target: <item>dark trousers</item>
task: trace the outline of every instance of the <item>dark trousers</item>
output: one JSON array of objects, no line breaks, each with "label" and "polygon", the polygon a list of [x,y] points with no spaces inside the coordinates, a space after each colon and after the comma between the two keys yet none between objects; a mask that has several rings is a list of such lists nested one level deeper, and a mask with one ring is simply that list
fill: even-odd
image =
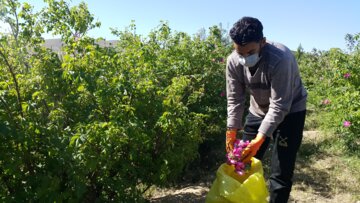
[{"label": "dark trousers", "polygon": [[[288,114],[274,132],[272,136],[274,142],[272,150],[271,161],[271,173],[269,178],[270,200],[271,203],[285,203],[288,201],[292,185],[292,180],[296,157],[297,152],[301,144],[305,119],[306,111],[302,111]],[[250,140],[254,139],[256,135],[263,119],[255,116],[249,113],[246,118],[246,122],[244,128],[243,140]],[[263,157],[270,143],[271,137],[267,137],[266,139],[255,156],[258,159],[262,160]]]}]

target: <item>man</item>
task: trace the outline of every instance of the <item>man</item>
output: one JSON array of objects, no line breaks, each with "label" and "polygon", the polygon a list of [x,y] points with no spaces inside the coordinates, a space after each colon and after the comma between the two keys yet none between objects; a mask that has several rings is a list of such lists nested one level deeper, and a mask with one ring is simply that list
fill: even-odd
[{"label": "man", "polygon": [[[269,178],[270,188],[270,202],[287,202],[289,197],[292,185],[292,179],[295,163],[296,155],[301,143],[305,119],[307,94],[301,80],[296,60],[292,53],[288,48],[281,44],[267,41],[263,34],[263,28],[262,24],[258,19],[250,17],[244,17],[236,22],[230,32],[230,36],[234,43],[234,50],[227,59],[226,73],[228,113],[226,139],[226,148],[227,152],[233,149],[233,144],[236,138],[236,134],[238,130],[243,130],[243,140],[252,140],[242,155],[242,162],[249,162],[253,156],[261,160],[268,147],[271,138],[274,142],[271,160],[271,173]],[[249,110],[244,127],[242,125],[242,119],[244,111],[245,95],[246,90],[250,95],[250,105]]]}]

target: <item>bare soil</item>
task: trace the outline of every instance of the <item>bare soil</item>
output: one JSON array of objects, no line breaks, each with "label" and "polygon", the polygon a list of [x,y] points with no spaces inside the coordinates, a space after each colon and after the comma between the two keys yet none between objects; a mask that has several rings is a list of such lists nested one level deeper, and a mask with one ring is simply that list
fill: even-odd
[{"label": "bare soil", "polygon": [[[335,154],[329,154],[319,150],[319,144],[325,138],[317,131],[305,131],[300,155],[297,159],[296,169],[294,173],[293,186],[289,202],[304,203],[312,202],[321,203],[331,203],[335,202],[350,203],[360,203],[360,189],[359,171],[355,171],[347,167],[345,159],[339,155]],[[206,195],[216,177],[214,172],[196,183],[192,183],[184,184],[171,188],[162,189],[158,188],[153,188],[151,195],[147,199],[152,203],[189,203],[194,202],[198,203],[205,202]],[[264,160],[265,179],[268,172],[267,164],[268,160]]]}]

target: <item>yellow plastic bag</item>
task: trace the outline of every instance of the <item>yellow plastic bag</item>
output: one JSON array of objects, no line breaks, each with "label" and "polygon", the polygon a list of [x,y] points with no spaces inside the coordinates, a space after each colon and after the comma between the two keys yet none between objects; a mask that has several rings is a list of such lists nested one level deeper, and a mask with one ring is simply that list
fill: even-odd
[{"label": "yellow plastic bag", "polygon": [[267,201],[268,192],[263,174],[263,170],[262,166],[261,161],[253,157],[250,171],[245,174],[241,176],[237,174],[234,170],[234,166],[225,163],[220,166],[216,174],[216,178],[212,185],[210,190],[206,197],[206,203],[266,203]]}]

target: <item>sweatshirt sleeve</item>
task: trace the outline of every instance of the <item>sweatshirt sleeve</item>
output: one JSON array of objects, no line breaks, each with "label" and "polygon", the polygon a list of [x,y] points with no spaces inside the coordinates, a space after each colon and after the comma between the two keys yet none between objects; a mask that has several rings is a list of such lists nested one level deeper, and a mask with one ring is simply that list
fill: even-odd
[{"label": "sweatshirt sleeve", "polygon": [[226,71],[226,79],[227,101],[227,128],[233,128],[242,129],[242,119],[244,111],[245,97],[245,87],[243,81],[242,75],[239,67],[237,67],[233,59],[232,61],[230,56],[227,60]]},{"label": "sweatshirt sleeve", "polygon": [[281,123],[290,110],[292,102],[293,95],[292,66],[292,61],[290,57],[286,57],[281,59],[278,64],[274,66],[274,71],[271,77],[271,92],[269,110],[266,114],[264,119],[261,124],[258,131],[268,136],[271,136],[280,123]]}]

